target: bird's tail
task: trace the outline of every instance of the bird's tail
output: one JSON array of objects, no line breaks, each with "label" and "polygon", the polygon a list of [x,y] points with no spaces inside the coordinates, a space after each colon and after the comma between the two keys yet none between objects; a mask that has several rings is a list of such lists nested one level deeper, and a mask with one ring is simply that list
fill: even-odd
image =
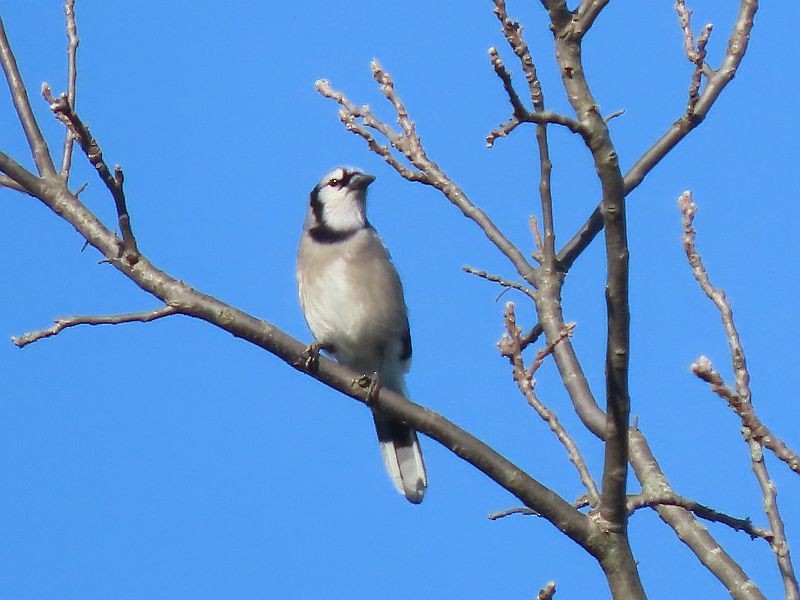
[{"label": "bird's tail", "polygon": [[417,434],[415,430],[400,422],[373,411],[373,416],[382,455],[386,468],[397,490],[411,502],[417,504],[422,502],[427,485],[427,477]]}]

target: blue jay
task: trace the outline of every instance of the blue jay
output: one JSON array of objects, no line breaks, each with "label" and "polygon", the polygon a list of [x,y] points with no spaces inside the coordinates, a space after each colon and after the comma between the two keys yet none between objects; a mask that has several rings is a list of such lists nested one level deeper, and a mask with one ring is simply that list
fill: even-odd
[{"label": "blue jay", "polygon": [[[297,279],[302,310],[318,347],[327,351],[340,363],[359,373],[370,375],[377,373],[380,385],[406,396],[404,376],[410,367],[412,351],[407,309],[399,276],[379,235],[369,222],[366,215],[367,188],[376,178],[357,169],[340,167],[325,175],[312,191],[297,256]],[[373,410],[373,416],[383,460],[396,489],[412,503],[421,503],[427,484],[427,477],[416,430]]]}]

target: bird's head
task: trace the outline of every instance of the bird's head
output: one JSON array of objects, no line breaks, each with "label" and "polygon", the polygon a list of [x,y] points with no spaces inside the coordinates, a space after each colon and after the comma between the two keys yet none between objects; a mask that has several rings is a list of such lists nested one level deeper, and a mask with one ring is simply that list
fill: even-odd
[{"label": "bird's head", "polygon": [[305,225],[307,231],[327,237],[348,236],[367,226],[366,205],[367,187],[375,180],[374,176],[364,173],[359,169],[348,167],[339,167],[325,175],[311,191],[308,212]]}]

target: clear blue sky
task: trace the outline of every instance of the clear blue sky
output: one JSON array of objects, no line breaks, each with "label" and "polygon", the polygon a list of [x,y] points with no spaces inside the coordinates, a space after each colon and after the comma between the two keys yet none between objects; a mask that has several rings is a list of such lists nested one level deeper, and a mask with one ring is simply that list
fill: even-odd
[{"label": "clear blue sky", "polygon": [[[437,444],[423,439],[431,484],[424,504],[413,507],[396,494],[383,471],[368,412],[267,354],[204,324],[180,317],[145,325],[74,329],[25,349],[0,344],[1,600],[188,598],[531,598],[546,580],[556,579],[560,598],[608,597],[599,567],[545,521],[521,517],[490,523],[487,514],[519,502]],[[376,56],[392,74],[431,156],[526,250],[531,248],[526,217],[538,211],[534,131],[524,128],[487,151],[483,137],[510,113],[485,52],[493,44],[513,64],[488,2],[229,2],[212,9],[193,1],[125,3],[79,0],[79,111],[101,143],[109,162],[123,164],[132,219],[141,248],[156,265],[206,292],[269,320],[301,339],[310,339],[295,298],[294,257],[309,190],[323,173],[337,164],[355,164],[378,176],[371,189],[370,216],[391,250],[406,287],[416,356],[408,382],[411,396],[482,438],[570,500],[582,491],[562,448],[520,397],[496,348],[504,301],[519,300],[520,320],[533,325],[532,309],[513,293],[496,302],[498,288],[460,272],[464,264],[513,275],[477,229],[433,191],[404,181],[339,124],[334,105],[315,94],[312,82],[321,77],[391,119],[369,73],[369,60]],[[709,117],[630,197],[633,411],[677,492],[766,527],[737,418],[687,371],[694,358],[706,353],[730,380],[729,356],[717,314],[695,285],[682,252],[676,198],[687,187],[695,191],[700,246],[715,282],[729,293],[750,363],[755,404],[763,419],[794,448],[800,447],[795,386],[798,293],[796,65],[789,53],[800,17],[798,3],[764,3],[742,68]],[[0,314],[0,332],[6,339],[70,314],[105,314],[149,309],[158,305],[88,250],[73,230],[26,196],[0,190],[0,236],[5,308]],[[587,74],[604,113],[626,109],[610,126],[624,167],[630,166],[684,108],[690,71],[672,4],[622,1],[612,2],[585,43]],[[7,2],[1,14],[52,148],[63,135],[37,94],[41,81],[65,88],[65,40],[60,2]],[[671,598],[679,588],[700,599],[729,597],[653,513],[642,511],[631,520],[632,543],[651,598]],[[601,242],[579,260],[566,282],[565,316],[578,323],[574,340],[596,394],[603,396],[604,265]],[[579,139],[562,131],[552,133],[558,239],[566,240],[599,199],[593,168]],[[508,9],[523,21],[552,109],[567,110],[552,60],[550,35],[539,2],[511,1]],[[775,564],[766,544],[709,524],[770,599],[783,595]],[[579,427],[551,366],[540,372],[539,396],[562,417],[599,477],[602,447]],[[791,543],[800,540],[800,480],[769,457]],[[710,47],[713,65],[725,48],[735,6],[697,0],[695,22],[717,25]],[[31,164],[5,88],[0,93],[0,148]],[[112,224],[113,202],[79,155],[73,183],[89,182],[83,200]]]}]

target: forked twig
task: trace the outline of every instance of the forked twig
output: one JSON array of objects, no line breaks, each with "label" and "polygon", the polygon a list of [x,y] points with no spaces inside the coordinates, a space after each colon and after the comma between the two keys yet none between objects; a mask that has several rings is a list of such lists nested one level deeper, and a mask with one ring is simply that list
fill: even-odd
[{"label": "forked twig", "polygon": [[539,351],[530,368],[525,367],[520,346],[521,338],[521,331],[517,325],[514,304],[510,302],[506,306],[504,321],[506,332],[498,343],[498,348],[502,356],[507,357],[513,366],[513,377],[520,391],[542,420],[546,422],[561,444],[565,447],[569,460],[573,463],[586,490],[589,503],[593,507],[597,506],[599,499],[599,491],[575,442],[557,418],[556,414],[542,403],[535,392],[535,382],[534,375],[547,356],[553,353],[557,345],[571,335],[575,327],[574,323],[567,324],[559,337],[553,340],[544,348]]},{"label": "forked twig", "polygon": [[97,316],[82,316],[62,317],[57,319],[52,327],[35,331],[16,337],[12,337],[12,341],[17,347],[22,348],[39,340],[57,335],[65,329],[81,325],[113,325],[134,322],[147,323],[168,316],[180,313],[179,308],[168,305],[151,311],[113,315]]},{"label": "forked twig", "polygon": [[[402,176],[408,180],[422,183],[436,188],[469,219],[476,223],[488,238],[512,263],[518,272],[528,284],[535,286],[535,269],[525,258],[521,251],[505,236],[496,225],[438,165],[429,158],[404,103],[396,92],[391,74],[384,70],[376,59],[371,64],[373,76],[382,95],[393,105],[401,131],[397,131],[390,125],[376,118],[368,106],[357,107],[342,93],[334,89],[327,80],[316,81],[316,90],[324,96],[335,101],[340,107],[339,116],[348,130],[366,140],[370,148],[381,156]],[[402,154],[415,169],[410,169],[394,158],[389,147],[379,144],[367,128],[378,132],[389,140],[390,146]]]},{"label": "forked twig", "polygon": [[98,173],[101,179],[112,194],[115,204],[122,241],[117,258],[124,258],[131,266],[138,261],[140,255],[132,229],[123,188],[124,176],[121,166],[116,165],[112,173],[104,159],[102,151],[97,141],[91,134],[88,128],[74,111],[66,94],[62,94],[57,98],[53,97],[51,89],[46,83],[42,85],[42,94],[49,103],[54,114],[68,129]]},{"label": "forked twig", "polygon": [[[750,377],[741,340],[733,319],[733,313],[724,291],[713,286],[696,247],[696,232],[692,226],[697,210],[690,191],[681,194],[678,202],[682,215],[683,234],[682,239],[685,252],[695,278],[703,291],[719,311],[731,354],[731,359],[735,380],[735,392],[725,385],[720,374],[714,371],[710,361],[703,356],[691,368],[698,376],[709,383],[714,391],[727,402],[731,409],[738,414],[743,424],[742,434],[749,446],[752,469],[757,479],[764,498],[764,509],[772,531],[771,546],[775,554],[787,597],[793,600],[800,600],[800,589],[793,567],[784,531],[784,525],[777,506],[775,486],[769,477],[763,457],[763,446],[768,447],[795,471],[799,472],[797,455],[771,434],[756,415],[753,409],[749,384]],[[758,429],[751,429],[751,424]]]},{"label": "forked twig", "polygon": [[740,417],[742,424],[748,431],[750,436],[769,449],[793,471],[800,474],[800,456],[773,433],[758,417],[752,404],[749,383],[749,373],[741,340],[733,319],[733,311],[724,291],[713,286],[701,257],[696,247],[696,232],[693,225],[697,210],[697,206],[693,201],[691,192],[687,191],[678,200],[682,216],[683,233],[682,240],[686,255],[694,276],[702,290],[718,309],[731,352],[731,359],[735,380],[735,390],[725,385],[721,375],[714,370],[710,360],[701,356],[692,366],[692,370],[697,376],[711,385],[713,391],[727,402],[730,408]]}]

